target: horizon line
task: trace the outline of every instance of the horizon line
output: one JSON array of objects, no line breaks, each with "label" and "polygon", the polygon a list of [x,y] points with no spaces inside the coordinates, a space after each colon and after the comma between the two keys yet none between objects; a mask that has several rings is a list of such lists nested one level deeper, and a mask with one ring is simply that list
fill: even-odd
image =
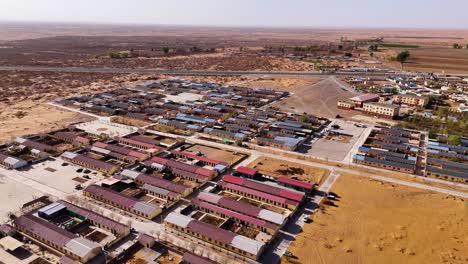
[{"label": "horizon line", "polygon": [[51,25],[53,24],[58,25],[72,25],[95,26],[119,26],[134,27],[138,26],[143,27],[181,27],[194,28],[198,27],[205,28],[222,28],[257,29],[287,29],[310,30],[316,29],[317,30],[339,30],[343,29],[350,30],[361,30],[365,29],[370,30],[443,30],[464,31],[468,31],[468,28],[460,27],[455,27],[451,28],[445,27],[424,27],[412,26],[404,27],[378,26],[374,27],[370,26],[369,27],[361,26],[290,26],[264,25],[225,25],[203,24],[176,24],[154,23],[140,23],[136,22],[130,23],[106,22],[80,21],[46,21],[24,20],[0,20],[0,24],[38,24]]}]

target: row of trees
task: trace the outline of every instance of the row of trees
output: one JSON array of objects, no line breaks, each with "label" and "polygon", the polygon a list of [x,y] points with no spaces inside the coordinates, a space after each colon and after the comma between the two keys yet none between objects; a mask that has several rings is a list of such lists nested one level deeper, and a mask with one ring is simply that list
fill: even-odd
[{"label": "row of trees", "polygon": [[[458,43],[454,43],[453,46],[454,49],[462,49],[463,47],[463,45]],[[465,47],[465,49],[468,49],[468,44],[466,44]]]}]

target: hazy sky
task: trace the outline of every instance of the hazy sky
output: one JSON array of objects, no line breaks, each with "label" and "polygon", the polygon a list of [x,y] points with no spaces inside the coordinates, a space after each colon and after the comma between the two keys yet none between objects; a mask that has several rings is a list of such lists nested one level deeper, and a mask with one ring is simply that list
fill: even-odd
[{"label": "hazy sky", "polygon": [[166,0],[162,1],[158,0],[0,0],[0,20],[7,21],[79,22],[96,23],[141,24],[209,25],[228,26],[260,26],[283,27],[372,27],[455,28],[468,29],[468,0]]}]

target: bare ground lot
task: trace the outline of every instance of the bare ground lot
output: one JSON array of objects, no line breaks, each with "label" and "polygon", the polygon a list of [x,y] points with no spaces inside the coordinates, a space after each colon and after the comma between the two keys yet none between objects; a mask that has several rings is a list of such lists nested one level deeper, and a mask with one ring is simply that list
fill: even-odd
[{"label": "bare ground lot", "polygon": [[284,258],[282,262],[287,263],[412,263],[465,263],[468,258],[466,247],[468,240],[468,236],[466,220],[468,215],[467,202],[459,198],[423,190],[373,180],[353,175],[342,175],[331,190],[341,196],[336,207],[326,206],[324,210],[316,213],[313,217],[314,222],[305,225],[302,232],[288,249],[299,258],[288,260]]},{"label": "bare ground lot", "polygon": [[248,165],[248,166],[256,169],[260,171],[260,173],[270,176],[276,177],[280,176],[295,177],[304,181],[321,183],[329,173],[327,169],[303,165],[301,164],[289,162],[278,159],[273,159],[265,157],[259,157]]},{"label": "bare ground lot", "polygon": [[[16,110],[10,109],[4,109],[7,111],[0,113],[0,142],[7,141],[19,136],[31,134],[42,133],[63,128],[72,123],[88,121],[92,120],[93,118],[75,113],[57,109],[54,107],[46,105],[34,105],[24,104],[20,107],[15,107]],[[18,118],[17,113],[19,112],[23,113],[25,117]]]},{"label": "bare ground lot", "polygon": [[237,153],[227,150],[212,147],[201,145],[194,145],[191,147],[187,149],[191,151],[191,152],[195,154],[199,151],[202,153],[208,158],[214,159],[218,160],[223,161],[229,164],[235,164],[249,155],[245,154],[237,152]]},{"label": "bare ground lot", "polygon": [[0,220],[2,223],[8,220],[8,212],[19,212],[22,205],[27,202],[31,201],[34,197],[38,197],[44,194],[37,190],[24,184],[15,181],[8,178],[4,176],[0,172],[0,201],[2,201],[0,208]]},{"label": "bare ground lot", "polygon": [[146,75],[123,75],[101,74],[87,74],[40,72],[16,72],[13,71],[0,73],[0,143],[15,136],[46,132],[64,127],[71,123],[86,121],[90,121],[89,117],[65,111],[44,104],[58,97],[66,97],[78,94],[88,94],[132,85],[145,80],[156,79],[158,76]]},{"label": "bare ground lot", "polygon": [[336,108],[337,101],[344,100],[357,95],[358,93],[353,90],[346,84],[331,77],[312,85],[297,90],[289,97],[271,105],[289,112],[301,113],[305,112],[316,115],[330,118],[335,117],[337,113],[345,117],[350,117],[356,114],[354,111],[345,111]]}]

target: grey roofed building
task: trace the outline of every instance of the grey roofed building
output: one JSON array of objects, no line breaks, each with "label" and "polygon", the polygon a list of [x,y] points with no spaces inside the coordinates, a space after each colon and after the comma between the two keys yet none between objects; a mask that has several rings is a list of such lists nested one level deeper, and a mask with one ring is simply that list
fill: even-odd
[{"label": "grey roofed building", "polygon": [[101,250],[101,246],[97,243],[93,241],[91,241],[82,237],[78,237],[69,241],[65,246],[69,251],[78,256],[81,258],[86,258],[90,253],[95,252],[100,252]]},{"label": "grey roofed building", "polygon": [[138,201],[138,202],[133,205],[133,209],[134,209],[144,214],[148,215],[152,215],[162,207],[150,203]]},{"label": "grey roofed building", "polygon": [[17,169],[25,166],[28,164],[27,161],[11,156],[7,154],[1,153],[0,154],[0,165],[2,165],[2,164],[7,167],[13,169]]},{"label": "grey roofed building", "polygon": [[464,172],[447,170],[446,169],[442,169],[428,165],[426,168],[427,172],[439,174],[456,177],[461,178],[468,179],[468,174]]},{"label": "grey roofed building", "polygon": [[356,154],[353,159],[356,160],[362,160],[371,162],[378,163],[391,166],[404,168],[408,169],[415,170],[415,165],[413,165],[402,163],[384,160],[379,159],[367,156]]}]

